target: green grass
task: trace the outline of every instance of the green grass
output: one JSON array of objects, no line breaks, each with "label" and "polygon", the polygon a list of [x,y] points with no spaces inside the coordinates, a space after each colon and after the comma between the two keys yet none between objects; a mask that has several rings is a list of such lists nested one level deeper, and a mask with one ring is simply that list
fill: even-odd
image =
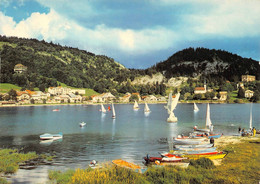
[{"label": "green grass", "polygon": [[22,88],[20,87],[19,86],[8,83],[0,83],[0,93],[6,93],[10,90],[12,89],[16,90],[20,90]]},{"label": "green grass", "polygon": [[160,168],[149,167],[147,171],[143,174],[136,173],[133,171],[111,165],[107,165],[104,169],[83,169],[69,170],[65,172],[57,171],[49,171],[49,177],[52,182],[63,183],[129,183],[149,183],[153,184],[162,183],[169,183],[198,184],[211,183],[216,184],[221,183],[225,184],[258,183],[260,179],[260,139],[258,136],[257,140],[253,140],[250,138],[246,140],[242,139],[241,143],[224,146],[222,149],[231,150],[227,156],[223,159],[222,164],[218,166],[214,166],[212,162],[208,159],[203,158],[195,161],[191,161],[190,166],[186,169],[184,169],[172,166],[168,166]]},{"label": "green grass", "polygon": [[38,158],[37,154],[34,152],[30,152],[25,154],[23,153],[18,153],[18,150],[14,149],[0,149],[0,173],[10,174],[14,173],[19,169],[19,165],[18,164],[28,160]]}]

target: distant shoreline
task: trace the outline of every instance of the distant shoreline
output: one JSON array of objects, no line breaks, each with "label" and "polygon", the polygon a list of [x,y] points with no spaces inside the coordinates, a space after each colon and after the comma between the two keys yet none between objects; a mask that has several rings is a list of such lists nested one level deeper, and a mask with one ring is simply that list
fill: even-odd
[{"label": "distant shoreline", "polygon": [[[0,105],[0,109],[2,107],[22,107],[39,106],[63,106],[83,105],[100,105],[101,103],[80,103],[75,104],[71,103],[64,103],[62,104],[26,104],[20,105],[22,104],[8,105]],[[238,103],[233,103],[221,102],[217,101],[219,102],[199,101],[195,101],[196,104],[204,104],[208,103],[213,104],[243,104],[250,103],[252,102]],[[168,102],[147,102],[149,104],[165,104]],[[194,103],[194,102],[194,101],[187,101],[186,102],[180,101],[179,103],[185,104],[190,104]],[[116,104],[133,104],[133,102],[124,103],[122,102],[120,103],[113,103]],[[139,104],[144,104],[145,102],[139,102]],[[101,104],[112,104],[110,103],[103,103]],[[257,103],[259,103],[258,101]]]}]

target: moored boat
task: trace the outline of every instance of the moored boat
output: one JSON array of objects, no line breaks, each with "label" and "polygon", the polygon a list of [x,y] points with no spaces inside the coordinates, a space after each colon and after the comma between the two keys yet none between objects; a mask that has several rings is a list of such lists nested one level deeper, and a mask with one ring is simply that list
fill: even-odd
[{"label": "moored boat", "polygon": [[219,138],[223,135],[221,134],[208,134],[210,135],[202,134],[196,134],[196,137],[207,137],[208,139],[213,138]]},{"label": "moored boat", "polygon": [[84,122],[83,122],[79,123],[80,128],[81,127],[83,127],[87,124]]},{"label": "moored boat", "polygon": [[201,147],[195,148],[197,147],[193,148],[185,147],[187,148],[183,147],[180,147],[182,148],[176,148],[172,151],[181,151],[179,150],[186,151],[198,151],[209,150],[207,151],[212,150],[214,150],[212,151],[216,150],[216,147],[204,148],[206,147]]},{"label": "moored boat", "polygon": [[62,133],[56,134],[52,134],[46,133],[41,135],[40,134],[40,139],[43,140],[53,140],[62,139],[63,138],[63,134]]},{"label": "moored boat", "polygon": [[185,138],[174,138],[173,141],[174,144],[177,145],[179,144],[184,145],[197,145],[202,143],[202,141],[206,140],[204,139],[199,139]]},{"label": "moored boat", "polygon": [[189,163],[183,162],[159,162],[161,163],[157,162],[156,163],[151,165],[154,167],[158,167],[171,166],[177,166],[183,168],[187,168],[189,165]]},{"label": "moored boat", "polygon": [[198,145],[176,145],[173,147],[178,148],[209,148],[215,146],[212,144],[200,144]]},{"label": "moored boat", "polygon": [[220,152],[219,152],[215,154],[189,154],[181,155],[188,158],[189,159],[196,159],[194,160],[202,158],[207,158],[211,160],[217,159],[221,159],[225,157],[228,153]]}]

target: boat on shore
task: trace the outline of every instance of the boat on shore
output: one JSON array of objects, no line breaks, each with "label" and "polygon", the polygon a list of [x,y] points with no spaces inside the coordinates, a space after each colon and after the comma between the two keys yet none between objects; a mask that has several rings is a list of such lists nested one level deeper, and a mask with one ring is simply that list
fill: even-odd
[{"label": "boat on shore", "polygon": [[215,146],[212,144],[200,144],[198,145],[176,145],[173,147],[178,148],[209,148]]},{"label": "boat on shore", "polygon": [[221,134],[208,134],[210,135],[202,134],[196,134],[196,137],[207,137],[208,139],[213,138],[219,138],[223,135]]},{"label": "boat on shore", "polygon": [[143,168],[140,166],[133,163],[131,163],[121,159],[116,159],[118,160],[112,160],[112,163],[120,167],[122,167],[128,169],[134,170],[136,172],[140,173],[144,173],[147,169],[148,168]]},{"label": "boat on shore", "polygon": [[202,158],[207,158],[211,160],[220,159],[224,158],[228,153],[222,152],[217,152],[219,153],[211,154],[187,154],[181,155],[188,158],[189,159],[194,159],[194,160]]},{"label": "boat on shore", "polygon": [[193,138],[195,139],[189,138],[174,138],[173,141],[174,144],[177,145],[198,145],[202,143],[203,140],[204,142],[205,138],[201,139],[197,139]]},{"label": "boat on shore", "polygon": [[54,134],[45,133],[45,134],[40,135],[40,139],[43,140],[53,140],[62,139],[63,138],[63,134],[62,133]]},{"label": "boat on shore", "polygon": [[180,162],[186,159],[187,159],[187,158],[173,154],[171,154],[171,158],[170,156],[169,158],[165,152],[165,155],[162,155],[161,153],[161,157],[150,157],[148,154],[147,156],[143,158],[145,160],[146,164],[153,163],[160,163],[164,162],[165,163]]},{"label": "boat on shore", "polygon": [[215,154],[219,151],[216,151],[216,147],[211,147],[213,148],[209,148],[197,150],[192,149],[188,150],[172,150],[171,153],[180,155],[181,153],[181,155],[184,154]]},{"label": "boat on shore", "polygon": [[205,127],[204,129],[200,129],[196,126],[193,127],[194,131],[203,132],[204,132],[208,133],[213,131],[213,125],[210,118],[210,107],[208,102],[207,106],[206,117],[206,122]]},{"label": "boat on shore", "polygon": [[171,166],[175,166],[183,168],[187,168],[189,165],[189,163],[183,162],[159,162],[161,163],[157,162],[153,164],[151,164],[153,168],[154,167],[160,167]]},{"label": "boat on shore", "polygon": [[212,150],[212,151],[216,150],[216,147],[204,148],[206,147],[192,148],[186,148],[188,147],[184,148],[183,147],[179,148],[176,148],[172,151],[204,151],[208,150],[206,151]]}]

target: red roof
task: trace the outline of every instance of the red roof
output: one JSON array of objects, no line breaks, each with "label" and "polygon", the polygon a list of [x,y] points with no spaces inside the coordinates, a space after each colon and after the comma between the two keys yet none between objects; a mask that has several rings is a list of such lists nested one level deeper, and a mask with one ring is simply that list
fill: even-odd
[{"label": "red roof", "polygon": [[205,88],[203,87],[197,87],[196,86],[195,91],[205,91]]}]

